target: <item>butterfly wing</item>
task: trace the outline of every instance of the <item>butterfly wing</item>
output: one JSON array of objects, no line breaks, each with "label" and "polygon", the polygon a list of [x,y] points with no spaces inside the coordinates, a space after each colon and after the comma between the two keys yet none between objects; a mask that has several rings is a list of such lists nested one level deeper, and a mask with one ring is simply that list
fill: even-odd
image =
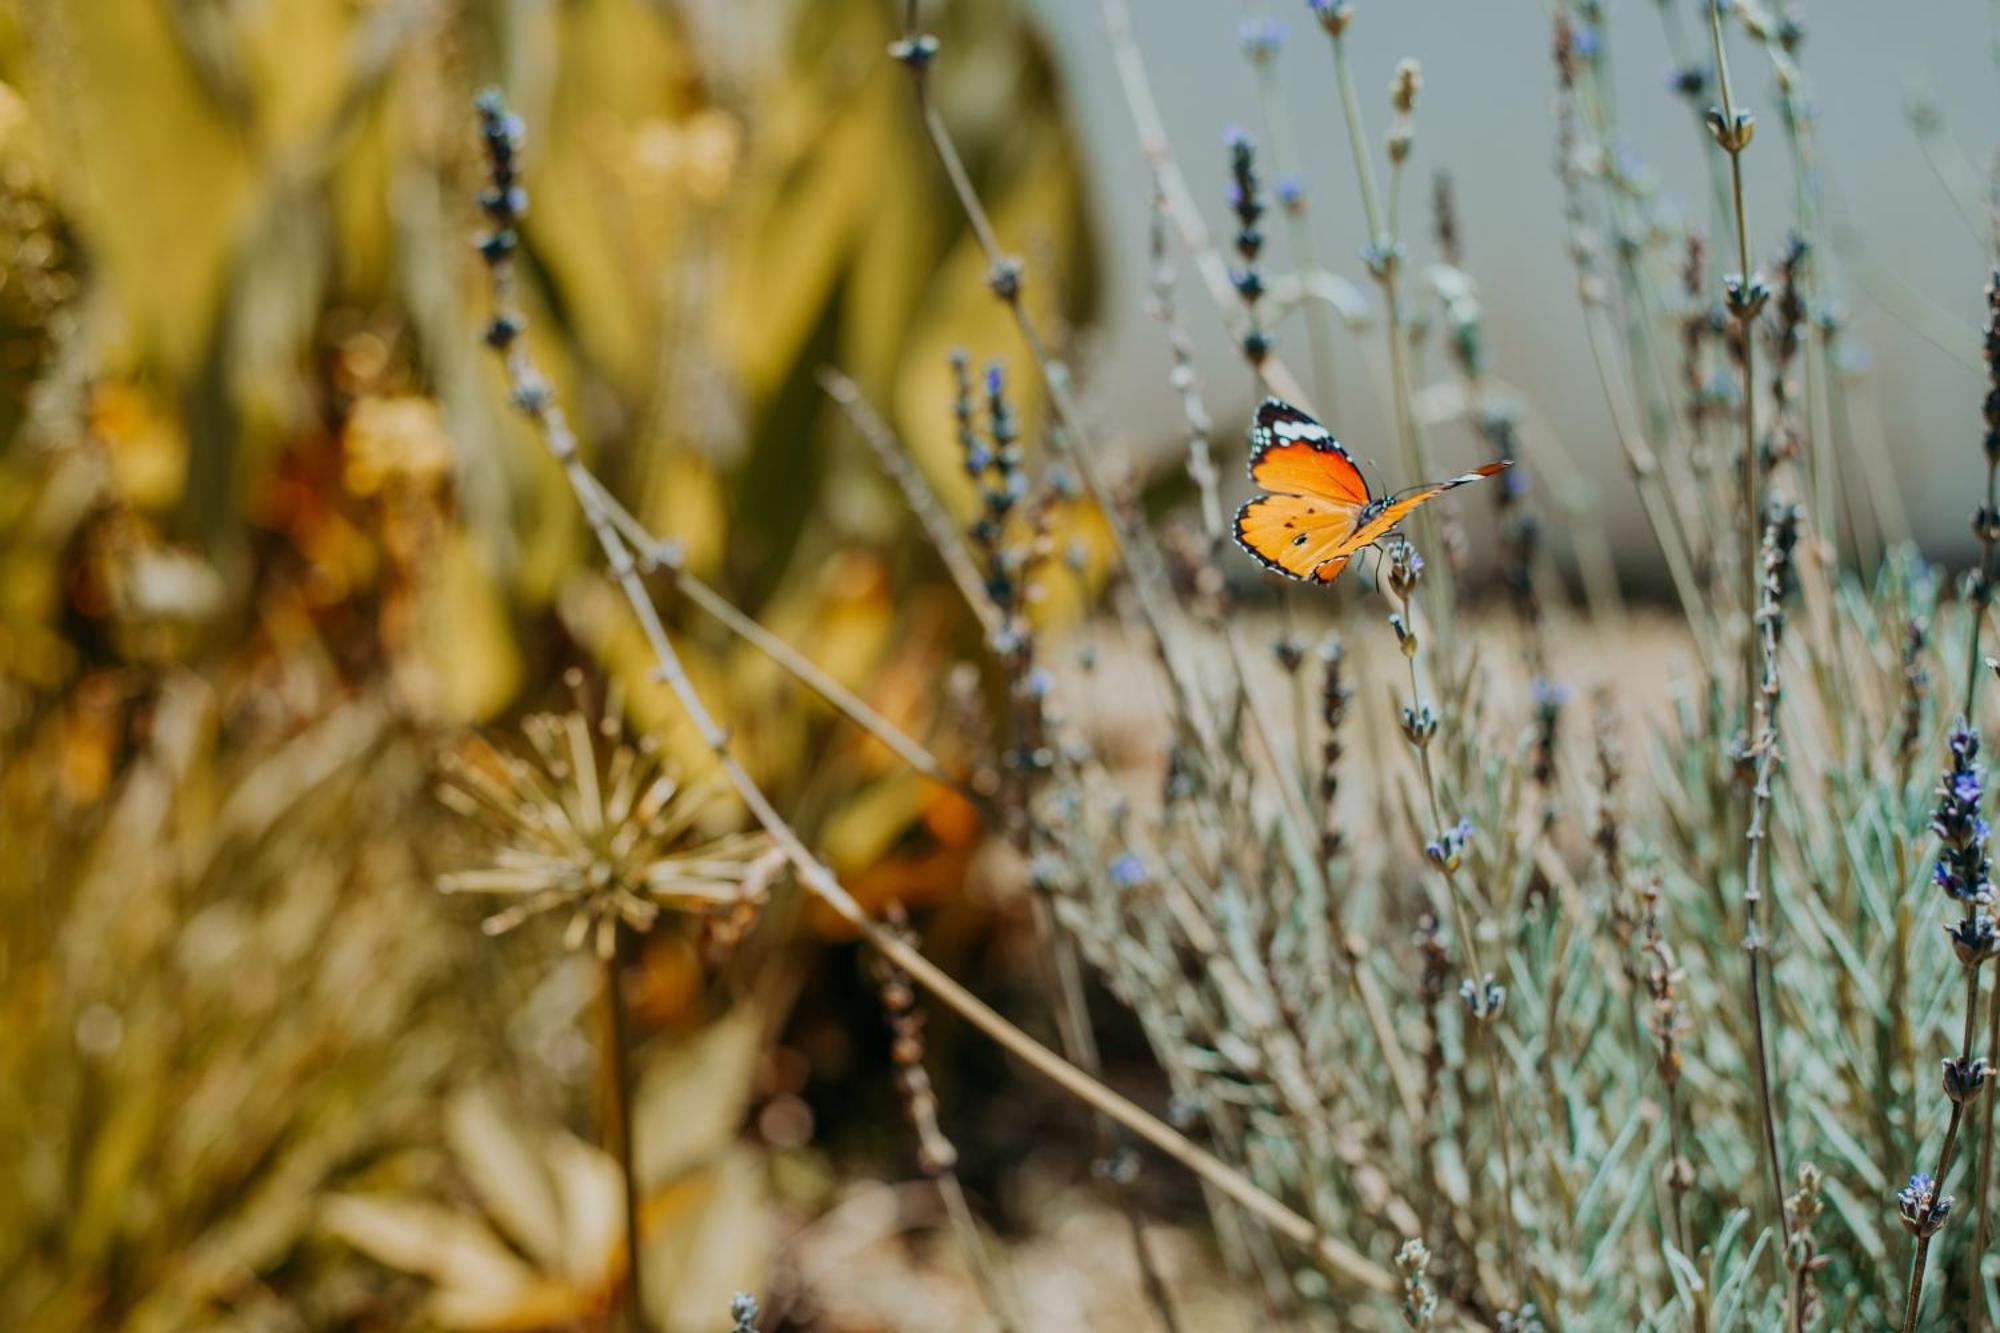
[{"label": "butterfly wing", "polygon": [[1358,510],[1369,504],[1369,489],[1357,466],[1330,431],[1309,415],[1277,398],[1267,398],[1258,408],[1250,432],[1249,474],[1254,483],[1273,493],[1313,496]]},{"label": "butterfly wing", "polygon": [[1240,545],[1267,568],[1296,579],[1330,582],[1343,570],[1355,549],[1351,543],[1358,508],[1304,495],[1264,495],[1248,501],[1238,512],[1234,532]]},{"label": "butterfly wing", "polygon": [[1349,553],[1384,538],[1407,516],[1422,505],[1452,489],[1496,475],[1511,466],[1510,461],[1498,461],[1446,480],[1425,485],[1395,499],[1354,530],[1345,548]]}]

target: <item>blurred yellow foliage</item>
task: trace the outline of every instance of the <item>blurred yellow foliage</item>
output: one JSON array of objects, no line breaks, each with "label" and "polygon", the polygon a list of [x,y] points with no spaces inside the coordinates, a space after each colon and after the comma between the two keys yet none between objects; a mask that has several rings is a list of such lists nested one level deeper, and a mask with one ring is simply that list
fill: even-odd
[{"label": "blurred yellow foliage", "polygon": [[453,463],[453,449],[440,407],[430,398],[407,396],[362,398],[351,409],[343,434],[344,482],[350,494],[372,497],[396,482],[424,489],[444,478]]},{"label": "blurred yellow foliage", "polygon": [[[903,73],[883,55],[895,19],[877,0],[751,0],[707,8],[628,0],[457,6],[430,0],[106,0],[85,4],[7,1],[0,5],[0,819],[0,1308],[5,1327],[176,1330],[275,1298],[321,1327],[404,1293],[348,1250],[305,1243],[313,1215],[376,1256],[431,1276],[431,1303],[373,1318],[527,1328],[584,1316],[616,1267],[600,1235],[524,1238],[520,1192],[498,1176],[531,1169],[549,1197],[593,1195],[603,1162],[579,1140],[455,1100],[446,1137],[488,1216],[442,1210],[421,1162],[445,1070],[527,1060],[493,1017],[548,966],[530,943],[475,965],[476,932],[434,904],[425,759],[440,734],[543,700],[578,653],[625,685],[634,716],[696,777],[713,761],[659,689],[635,627],[604,581],[556,466],[510,410],[483,329],[471,94],[500,82],[528,124],[523,282],[530,348],[567,406],[594,470],[701,573],[904,726],[934,723],[959,611],[880,554],[898,507],[811,377],[827,361],[848,368],[890,413],[932,479],[969,513],[939,386],[950,342],[1026,365],[943,179],[926,154]],[[735,727],[739,754],[845,869],[879,871],[881,892],[947,892],[974,836],[965,810],[918,785],[767,662],[665,596],[694,680]],[[1029,299],[1058,331],[1089,315],[1093,276],[1079,165],[1042,44],[1013,3],[941,12],[944,40],[982,72],[945,106],[1007,242],[1035,260]],[[650,1132],[649,1265],[670,1326],[712,1326],[763,1224],[762,1165],[738,1146],[756,1032],[728,1029]],[[662,951],[638,970],[645,1015],[698,1028],[706,983],[687,952]],[[1042,413],[1029,374],[1016,374],[1025,422]]]}]

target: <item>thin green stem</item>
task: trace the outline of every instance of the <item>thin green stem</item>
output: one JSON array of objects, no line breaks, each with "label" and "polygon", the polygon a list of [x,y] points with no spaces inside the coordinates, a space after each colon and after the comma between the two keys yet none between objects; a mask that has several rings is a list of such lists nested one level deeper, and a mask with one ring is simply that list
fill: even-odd
[{"label": "thin green stem", "polygon": [[[1470,1020],[1476,1026],[1487,1065],[1503,1174],[1501,1210],[1517,1301],[1527,1296],[1525,1256],[1514,1211],[1515,1189],[1510,1123],[1496,1050],[1497,1037],[1492,1029],[1493,1011],[1486,1003],[1487,972],[1479,955],[1470,902],[1448,856],[1439,866],[1473,995]],[[1442,799],[1430,751],[1430,738],[1412,738],[1436,836],[1442,839],[1445,833]],[[1395,593],[1405,619],[1403,647],[1409,674],[1412,713],[1420,713],[1423,706],[1415,643],[1414,600],[1402,590]]]},{"label": "thin green stem", "polygon": [[[1996,543],[1982,537],[1982,551],[1977,584],[1971,599],[1972,619],[1969,629],[1963,713],[1968,725],[1977,726],[1976,698],[1981,660],[1981,643],[1986,611],[1990,603]],[[2000,498],[2000,457],[1990,457],[1988,463],[1985,510],[1988,515],[2000,511],[1995,502]]]},{"label": "thin green stem", "polygon": [[[1785,1193],[1763,999],[1764,944],[1759,924],[1765,858],[1765,818],[1778,743],[1777,591],[1768,568],[1771,533],[1760,530],[1755,414],[1754,309],[1742,164],[1747,139],[1738,125],[1718,5],[1707,5],[1724,126],[1722,143],[1729,155],[1738,262],[1738,300],[1734,308],[1742,367],[1742,479],[1744,584],[1743,713],[1744,738],[1756,754],[1746,858],[1744,897],[1748,997],[1752,1018],[1755,1071],[1766,1160],[1779,1239],[1773,1251],[1788,1278],[1788,1308],[1798,1308],[1797,1278],[1785,1258],[1791,1230]],[[1762,690],[1759,685],[1760,647],[1762,660]]]},{"label": "thin green stem", "polygon": [[1511,1145],[1511,1130],[1506,1091],[1502,1081],[1501,1068],[1497,1052],[1498,1038],[1491,1025],[1492,1014],[1488,1013],[1477,1020],[1481,1041],[1489,1072],[1490,1091],[1499,1128],[1498,1137],[1503,1173],[1503,1197],[1501,1210],[1513,1272],[1517,1300],[1525,1299],[1528,1293],[1523,1247],[1514,1210],[1515,1178]]},{"label": "thin green stem", "polygon": [[[1413,385],[1407,362],[1408,348],[1398,281],[1400,268],[1399,241],[1392,218],[1383,212],[1362,113],[1342,32],[1329,33],[1332,58],[1369,237],[1368,266],[1381,291],[1384,304],[1384,322],[1392,383],[1393,411],[1404,463],[1411,485],[1430,478],[1413,402]],[[1438,560],[1435,605],[1442,612],[1453,601],[1449,561]],[[1438,518],[1426,509],[1415,516],[1427,547],[1438,550]],[[1447,617],[1439,615],[1441,629]]]},{"label": "thin green stem", "polygon": [[[1994,1096],[1983,1097],[1979,1111],[1978,1152],[1974,1198],[1974,1239],[1968,1259],[1971,1333],[1980,1333],[1986,1318],[1986,1283],[1982,1265],[1990,1237],[1990,1216],[1989,1199],[1994,1153]],[[2000,984],[1996,984],[1988,1004],[1987,1052],[1990,1060],[2000,1049]]]},{"label": "thin green stem", "polygon": [[[1767,528],[1758,548],[1760,598],[1753,611],[1753,643],[1761,641],[1763,661],[1761,689],[1753,706],[1756,716],[1746,720],[1755,756],[1750,813],[1745,839],[1747,845],[1743,897],[1748,999],[1752,1024],[1755,1075],[1764,1148],[1779,1239],[1773,1251],[1789,1276],[1793,1276],[1785,1258],[1790,1236],[1789,1210],[1786,1200],[1764,1004],[1763,960],[1767,951],[1760,925],[1763,880],[1767,872],[1766,823],[1779,743],[1777,703],[1779,695],[1777,620],[1777,573],[1772,567],[1776,555],[1775,523]],[[1796,1308],[1796,1292],[1787,1299]]]},{"label": "thin green stem", "polygon": [[[1920,1224],[1914,1247],[1911,1272],[1905,1307],[1903,1333],[1914,1333],[1920,1312],[1922,1292],[1926,1274],[1926,1263],[1931,1234],[1926,1225]],[[1946,1176],[1952,1164],[1955,1146],[1964,1116],[1964,1102],[1954,1098],[1932,1185],[1931,1201],[1926,1210],[1934,1209],[1938,1200],[1943,1199]],[[1979,965],[1967,966],[1967,995],[1959,1060],[1962,1064],[1970,1060],[1977,1023],[1980,985]]]},{"label": "thin green stem", "polygon": [[[1743,144],[1733,138],[1725,146],[1729,156],[1741,302],[1735,311],[1742,367],[1742,442],[1741,475],[1743,516],[1745,633],[1743,659],[1743,718],[1747,737],[1757,689],[1757,634],[1754,622],[1758,600],[1758,559],[1760,519],[1758,500],[1759,473],[1755,429],[1755,334],[1747,314],[1750,285],[1752,281],[1742,166]],[[1735,133],[1735,108],[1722,32],[1720,8],[1710,3],[1709,18],[1723,116],[1732,137]]]},{"label": "thin green stem", "polygon": [[1385,237],[1383,218],[1378,202],[1373,165],[1367,143],[1364,123],[1342,35],[1332,35],[1331,40],[1332,57],[1348,135],[1355,164],[1358,184],[1371,243],[1380,243]]},{"label": "thin green stem", "polygon": [[[1306,329],[1308,357],[1322,416],[1329,420],[1338,419],[1339,409],[1333,349],[1333,329],[1325,303],[1307,300],[1302,311]],[[1298,159],[1274,64],[1275,54],[1252,60],[1274,165],[1281,177],[1297,169]],[[1303,207],[1282,206],[1294,269],[1302,276],[1316,271],[1320,268],[1313,231]],[[1254,17],[1262,18],[1261,6],[1252,6]]]}]

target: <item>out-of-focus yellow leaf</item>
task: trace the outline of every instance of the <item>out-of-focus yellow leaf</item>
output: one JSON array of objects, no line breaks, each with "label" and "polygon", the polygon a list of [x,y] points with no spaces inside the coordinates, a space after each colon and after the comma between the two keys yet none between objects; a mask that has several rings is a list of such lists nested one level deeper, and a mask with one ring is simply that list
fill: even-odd
[{"label": "out-of-focus yellow leaf", "polygon": [[545,127],[538,127],[532,142],[560,145],[562,152],[530,152],[527,180],[533,197],[551,203],[530,213],[529,232],[538,255],[561,290],[569,324],[583,348],[628,391],[637,392],[654,366],[654,345],[662,292],[656,242],[664,222],[656,210],[637,209],[629,191],[638,157],[634,132],[678,111],[673,96],[685,71],[669,20],[658,7],[635,0],[582,0],[562,7],[559,28],[560,50]]},{"label": "out-of-focus yellow leaf", "polygon": [[[134,1076],[121,1081],[121,1094],[108,1109],[108,1121],[98,1132],[85,1168],[81,1210],[71,1221],[69,1247],[72,1258],[81,1262],[96,1262],[127,1222],[127,1210],[135,1198],[134,1183],[157,1139],[160,1083],[152,1070],[133,1069]],[[132,1033],[129,1042],[148,1061],[143,1044],[146,1034]]]},{"label": "out-of-focus yellow leaf", "polygon": [[853,795],[827,821],[820,841],[825,857],[838,873],[849,874],[869,868],[885,856],[920,816],[930,798],[927,779],[903,771],[882,778]]},{"label": "out-of-focus yellow leaf", "polygon": [[722,560],[727,537],[724,490],[713,463],[689,448],[667,450],[649,472],[646,498],[639,515],[652,531],[681,545],[689,568],[700,574],[713,571]]},{"label": "out-of-focus yellow leaf", "polygon": [[18,91],[6,84],[0,84],[0,155],[9,161],[25,163],[37,179],[46,166],[45,156],[27,103]]},{"label": "out-of-focus yellow leaf", "polygon": [[606,1154],[566,1134],[557,1134],[549,1145],[547,1160],[555,1186],[557,1203],[563,1224],[561,1270],[580,1290],[604,1289],[622,1269],[619,1260],[624,1241],[624,1184],[618,1165]]},{"label": "out-of-focus yellow leaf", "polygon": [[138,509],[159,512],[172,507],[182,495],[187,461],[187,441],[177,417],[171,416],[150,392],[131,381],[111,380],[97,385],[89,403],[89,423],[92,433],[102,445],[110,465],[112,485],[120,499]]},{"label": "out-of-focus yellow leaf", "polygon": [[[848,550],[823,562],[810,576],[789,581],[760,617],[773,632],[805,653],[822,671],[849,688],[865,690],[890,644],[901,608],[894,603],[895,589],[883,561],[871,552]],[[797,690],[787,674],[752,649],[744,657],[744,670],[776,689]]]},{"label": "out-of-focus yellow leaf", "polygon": [[[680,112],[686,81],[699,73],[680,49],[673,16],[648,0],[572,0],[562,7],[559,79],[578,104],[602,109],[630,121],[649,115]],[[552,113],[562,117],[564,108],[556,107]]]},{"label": "out-of-focus yellow leaf", "polygon": [[265,0],[242,11],[244,18],[238,29],[253,93],[266,139],[281,150],[294,146],[301,136],[316,128],[334,108],[349,84],[349,37],[356,7],[347,0]]},{"label": "out-of-focus yellow leaf", "polygon": [[733,1293],[760,1289],[771,1244],[765,1171],[755,1152],[739,1147],[728,1152],[716,1165],[650,1203],[646,1211],[646,1286],[650,1311],[669,1333],[708,1333],[720,1327],[717,1312],[727,1310]]},{"label": "out-of-focus yellow leaf", "polygon": [[853,245],[856,228],[871,217],[884,176],[896,170],[886,157],[895,140],[894,113],[907,109],[907,91],[885,77],[872,77],[854,92],[852,103],[842,111],[821,110],[827,119],[796,161],[763,165],[730,229],[733,239],[721,316],[721,338],[751,398],[764,399],[783,381],[824,310]]},{"label": "out-of-focus yellow leaf", "polygon": [[[319,406],[302,370],[310,362],[323,308],[329,270],[327,214],[320,193],[282,176],[267,183],[245,221],[232,261],[228,287],[229,309],[223,321],[224,340],[218,351],[235,420],[231,451],[250,479],[263,474],[289,443],[319,424]],[[192,442],[199,448],[216,449],[216,443],[197,434]]]},{"label": "out-of-focus yellow leaf", "polygon": [[500,1111],[489,1092],[470,1089],[453,1097],[446,1110],[446,1139],[490,1217],[545,1270],[558,1269],[564,1262],[563,1218],[545,1162]]},{"label": "out-of-focus yellow leaf", "polygon": [[873,187],[865,226],[858,230],[850,275],[844,289],[840,336],[842,368],[862,384],[875,385],[887,382],[906,346],[911,320],[936,280],[928,261],[945,246],[955,207],[931,180],[930,149],[911,116],[886,118],[880,151],[886,160],[911,164],[908,169],[882,171]]},{"label": "out-of-focus yellow leaf", "polygon": [[223,277],[254,190],[244,140],[234,132],[188,59],[182,58],[166,6],[154,0],[100,0],[45,7],[23,87],[36,114],[52,127],[52,162],[61,198],[115,294],[133,353],[183,378],[192,372],[208,343],[224,285]]},{"label": "out-of-focus yellow leaf", "polygon": [[443,535],[437,565],[425,591],[423,655],[438,684],[438,704],[446,717],[469,721],[485,719],[502,707],[517,688],[522,668],[505,598],[468,535],[455,529]]},{"label": "out-of-focus yellow leaf", "polygon": [[531,1329],[588,1314],[596,1304],[587,1296],[539,1274],[513,1254],[484,1224],[443,1207],[418,1201],[358,1195],[337,1195],[326,1200],[321,1216],[326,1229],[387,1266],[429,1278],[437,1285],[431,1299],[433,1317],[449,1328],[473,1330]]},{"label": "out-of-focus yellow leaf", "polygon": [[452,466],[454,451],[439,406],[433,400],[415,395],[364,398],[352,407],[343,434],[343,480],[348,490],[359,497],[377,494],[398,479],[425,485],[439,480]]},{"label": "out-of-focus yellow leaf", "polygon": [[488,1229],[441,1205],[396,1198],[349,1194],[330,1195],[322,1207],[321,1222],[330,1232],[390,1267],[447,1281],[463,1274],[481,1277],[511,1291],[525,1288],[533,1276]]},{"label": "out-of-focus yellow leaf", "polygon": [[762,1019],[753,1004],[744,1003],[666,1056],[651,1061],[643,1074],[635,1095],[634,1128],[639,1180],[650,1186],[664,1185],[689,1169],[716,1156],[737,1138],[749,1100],[762,1033]]},{"label": "out-of-focus yellow leaf", "polygon": [[[388,208],[395,157],[390,130],[393,116],[387,107],[375,107],[363,116],[328,175],[327,200],[336,261],[334,279],[343,294],[359,300],[379,297],[388,286],[394,231]],[[393,105],[400,90],[392,90],[387,100]]]},{"label": "out-of-focus yellow leaf", "polygon": [[630,146],[641,177],[633,185],[642,193],[648,187],[683,194],[704,207],[722,203],[736,179],[743,146],[743,129],[736,116],[718,109],[705,109],[679,121],[657,118],[640,123],[634,132]]},{"label": "out-of-focus yellow leaf", "polygon": [[381,1196],[341,1195],[329,1199],[320,1213],[325,1228],[388,1266],[429,1278],[435,1285],[429,1301],[434,1318],[449,1328],[472,1330],[541,1329],[596,1317],[609,1307],[624,1263],[624,1189],[617,1164],[605,1153],[558,1129],[541,1136],[538,1148],[482,1094],[463,1094],[453,1102],[447,1129],[454,1151],[494,1220],[532,1252],[536,1265],[521,1260],[482,1220],[428,1203]]}]

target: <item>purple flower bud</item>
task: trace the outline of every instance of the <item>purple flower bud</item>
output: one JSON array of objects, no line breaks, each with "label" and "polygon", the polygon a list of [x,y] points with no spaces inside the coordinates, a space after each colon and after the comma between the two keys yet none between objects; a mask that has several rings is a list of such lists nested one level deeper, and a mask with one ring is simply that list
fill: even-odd
[{"label": "purple flower bud", "polygon": [[1136,888],[1147,881],[1148,874],[1142,859],[1129,852],[1120,855],[1111,862],[1108,873],[1115,886],[1126,889]]}]

